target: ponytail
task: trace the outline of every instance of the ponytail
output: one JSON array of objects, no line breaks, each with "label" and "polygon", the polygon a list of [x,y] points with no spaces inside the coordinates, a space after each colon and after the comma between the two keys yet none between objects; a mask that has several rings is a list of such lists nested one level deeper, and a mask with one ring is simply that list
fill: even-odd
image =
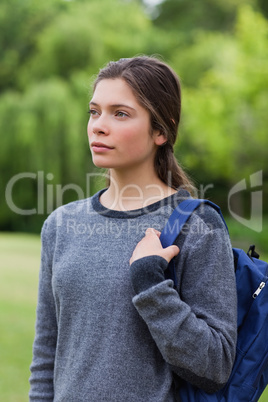
[{"label": "ponytail", "polygon": [[164,146],[160,146],[156,152],[155,161],[155,169],[159,178],[166,184],[170,187],[176,190],[182,188],[186,190],[193,196],[195,195],[195,187],[194,185],[186,173],[181,167],[178,163],[175,157],[173,152],[173,148],[170,144],[166,143]]}]

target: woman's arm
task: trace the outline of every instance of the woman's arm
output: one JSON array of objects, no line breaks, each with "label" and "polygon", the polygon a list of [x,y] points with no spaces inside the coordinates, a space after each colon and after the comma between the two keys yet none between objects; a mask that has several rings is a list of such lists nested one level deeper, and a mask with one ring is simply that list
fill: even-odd
[{"label": "woman's arm", "polygon": [[29,400],[33,402],[42,401],[53,401],[54,396],[53,383],[54,364],[57,336],[57,326],[54,301],[51,282],[52,272],[52,262],[50,256],[52,253],[50,249],[49,237],[47,233],[47,220],[42,228],[42,243],[41,262],[39,278],[39,288],[35,334],[35,338],[33,348],[33,358],[31,366],[30,387]]},{"label": "woman's arm", "polygon": [[[218,227],[212,229],[204,224],[202,233],[189,230],[177,259],[177,273],[179,284],[178,292],[174,289],[172,280],[165,280],[164,272],[168,264],[166,259],[158,255],[145,256],[132,262],[131,269],[131,279],[136,295],[132,302],[146,323],[163,357],[180,377],[194,384],[208,392],[214,392],[226,383],[230,374],[235,357],[236,335],[236,289],[232,251],[228,235],[224,226],[219,220]],[[199,217],[195,215],[189,219],[190,228],[198,224]]]}]

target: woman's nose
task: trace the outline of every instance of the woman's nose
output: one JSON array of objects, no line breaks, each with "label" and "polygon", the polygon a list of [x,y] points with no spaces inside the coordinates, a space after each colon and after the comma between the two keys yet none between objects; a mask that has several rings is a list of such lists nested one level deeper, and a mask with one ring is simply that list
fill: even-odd
[{"label": "woman's nose", "polygon": [[101,116],[97,117],[99,118],[93,122],[92,127],[93,133],[101,135],[102,134],[107,135],[109,132],[109,128],[107,123],[107,119],[105,119],[105,117],[101,115]]}]

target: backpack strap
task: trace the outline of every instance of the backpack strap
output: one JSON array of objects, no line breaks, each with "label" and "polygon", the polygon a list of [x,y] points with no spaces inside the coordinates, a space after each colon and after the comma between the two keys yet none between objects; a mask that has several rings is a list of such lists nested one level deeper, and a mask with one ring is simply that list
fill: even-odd
[{"label": "backpack strap", "polygon": [[[163,247],[165,248],[173,244],[180,233],[184,225],[188,220],[192,214],[201,204],[205,204],[209,205],[217,211],[221,217],[228,232],[228,228],[225,221],[219,206],[208,200],[202,199],[198,199],[188,198],[180,203],[174,210],[171,215],[162,232],[160,236],[160,240]],[[165,275],[166,279],[172,279],[174,283],[174,287],[177,287],[177,282],[174,259],[172,259],[168,266],[167,270],[165,271]]]}]

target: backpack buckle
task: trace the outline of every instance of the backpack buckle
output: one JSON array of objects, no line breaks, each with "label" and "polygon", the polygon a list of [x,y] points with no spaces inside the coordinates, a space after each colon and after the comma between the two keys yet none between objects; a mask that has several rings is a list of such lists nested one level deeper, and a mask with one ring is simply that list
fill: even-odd
[{"label": "backpack buckle", "polygon": [[251,259],[254,258],[259,259],[260,256],[259,255],[255,250],[255,245],[251,245],[249,248],[249,249],[247,253],[247,254]]}]

